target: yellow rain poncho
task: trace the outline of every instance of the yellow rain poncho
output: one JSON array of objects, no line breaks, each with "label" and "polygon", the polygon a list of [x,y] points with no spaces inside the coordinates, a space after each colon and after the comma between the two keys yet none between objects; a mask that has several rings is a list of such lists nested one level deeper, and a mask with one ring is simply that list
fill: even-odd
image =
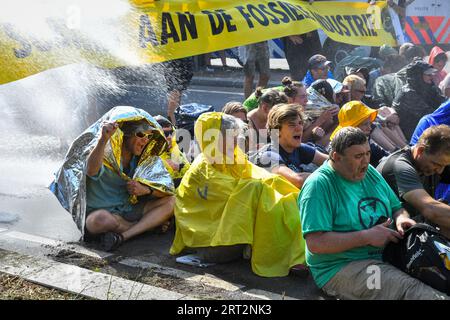
[{"label": "yellow rain poncho", "polygon": [[177,192],[175,211],[176,223],[176,235],[170,251],[174,255],[179,253],[186,247],[199,247],[222,246],[240,244],[250,244],[252,248],[251,266],[254,273],[267,277],[286,276],[293,265],[305,263],[304,251],[305,245],[301,232],[299,212],[297,205],[298,189],[282,177],[271,174],[247,161],[246,157],[238,147],[234,150],[234,164],[220,164],[209,157],[205,151],[218,143],[217,139],[207,140],[204,134],[208,129],[221,129],[222,113],[218,112],[201,114],[195,125],[195,135],[202,152],[194,161],[182,180]]}]

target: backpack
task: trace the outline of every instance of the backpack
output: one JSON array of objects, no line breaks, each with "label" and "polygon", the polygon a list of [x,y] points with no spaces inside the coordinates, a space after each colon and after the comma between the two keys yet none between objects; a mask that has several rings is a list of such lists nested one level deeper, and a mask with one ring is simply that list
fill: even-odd
[{"label": "backpack", "polygon": [[418,223],[405,231],[404,238],[397,243],[391,242],[386,246],[383,252],[383,261],[388,262],[404,272],[419,280],[435,289],[450,295],[450,241],[445,237],[435,228],[427,224],[422,223]]},{"label": "backpack", "polygon": [[195,122],[202,113],[211,112],[215,111],[213,106],[196,103],[190,103],[188,104],[180,105],[175,111],[176,124],[178,128],[188,130],[193,138],[194,135],[194,126]]}]

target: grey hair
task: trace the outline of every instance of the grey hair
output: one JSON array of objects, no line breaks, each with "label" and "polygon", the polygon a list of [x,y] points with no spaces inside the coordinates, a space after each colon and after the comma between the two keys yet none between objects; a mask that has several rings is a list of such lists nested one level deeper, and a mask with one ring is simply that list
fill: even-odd
[{"label": "grey hair", "polygon": [[222,116],[221,127],[221,131],[224,132],[227,130],[238,130],[240,129],[240,125],[237,118],[233,116],[227,114],[223,114]]},{"label": "grey hair", "polygon": [[338,131],[331,142],[331,146],[329,154],[331,158],[333,152],[336,152],[340,154],[344,153],[346,149],[354,145],[358,145],[365,144],[368,140],[366,136],[361,129],[354,127],[344,127]]}]

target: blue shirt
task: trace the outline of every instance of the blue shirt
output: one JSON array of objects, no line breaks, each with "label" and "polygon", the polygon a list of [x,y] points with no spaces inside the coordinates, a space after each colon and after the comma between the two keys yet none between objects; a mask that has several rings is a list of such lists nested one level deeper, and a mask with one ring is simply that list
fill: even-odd
[{"label": "blue shirt", "polygon": [[[125,213],[133,211],[133,206],[129,201],[130,195],[126,189],[127,181],[120,177],[119,174],[106,167],[103,164],[97,175],[93,176],[87,176],[87,211],[88,213],[94,210],[103,209],[116,213]],[[123,172],[130,177],[132,177],[137,166],[137,157],[133,157],[130,162],[130,168]],[[121,171],[122,169],[122,163],[121,165]]]},{"label": "blue shirt", "polygon": [[262,150],[258,158],[256,163],[258,166],[266,168],[271,171],[274,168],[281,165],[285,165],[286,166],[295,172],[302,172],[304,171],[302,166],[312,163],[316,152],[316,149],[306,144],[302,143],[299,148],[297,148],[291,153],[289,153],[282,148],[280,144],[278,150],[275,149],[272,144],[270,144]]},{"label": "blue shirt", "polygon": [[[303,80],[304,85],[307,87],[308,87],[315,81],[310,71],[308,70]],[[334,79],[334,77],[331,71],[329,70],[327,74],[327,78],[330,79]]]}]

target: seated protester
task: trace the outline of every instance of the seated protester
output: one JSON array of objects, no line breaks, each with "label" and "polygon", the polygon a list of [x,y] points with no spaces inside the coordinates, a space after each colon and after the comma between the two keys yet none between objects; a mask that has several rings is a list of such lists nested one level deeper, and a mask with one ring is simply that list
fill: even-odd
[{"label": "seated protester", "polygon": [[190,165],[186,155],[182,152],[176,142],[175,129],[171,122],[166,118],[160,115],[159,115],[154,118],[162,128],[167,142],[167,147],[164,152],[160,156],[166,169],[172,177],[174,184],[175,188],[177,188],[182,178],[188,169]]},{"label": "seated protester", "polygon": [[[447,99],[441,95],[439,88],[434,85],[432,80],[437,70],[430,65],[420,60],[416,60],[407,66],[407,82],[397,94],[392,105],[401,119],[400,126],[407,139],[411,137],[416,125],[422,116],[431,113],[441,105]],[[401,120],[406,118],[407,121]]]},{"label": "seated protester", "polygon": [[330,69],[332,62],[327,60],[325,56],[317,54],[310,57],[308,61],[308,70],[302,82],[303,82],[306,87],[309,87],[313,82],[317,80],[322,79],[334,78],[332,73]]},{"label": "seated protester", "polygon": [[350,101],[350,91],[347,86],[345,86],[340,82],[336,80],[332,79],[327,79],[326,81],[330,84],[334,92],[335,99],[334,100],[335,104],[341,107],[346,103]]},{"label": "seated protester", "polygon": [[[254,150],[250,150],[250,145],[248,128],[247,111],[241,103],[232,101],[225,104],[222,110],[223,113],[231,115],[240,120],[242,120],[240,124],[241,128],[241,133],[238,138],[238,144],[241,148],[246,154]],[[256,149],[256,147],[252,149]]]},{"label": "seated protester", "polygon": [[[450,126],[450,100],[448,100],[443,104],[435,111],[431,114],[422,117],[417,126],[412,136],[410,143],[411,145],[415,145],[418,141],[423,132],[428,128],[432,126],[443,124]],[[450,184],[440,183],[436,188],[434,196],[435,199],[441,199],[447,203],[450,203]],[[446,167],[445,171],[450,171],[450,167]]]},{"label": "seated protester", "polygon": [[370,158],[370,164],[375,167],[377,166],[382,158],[390,154],[382,148],[369,137],[372,131],[372,124],[375,120],[377,116],[377,111],[368,107],[360,101],[351,101],[344,105],[340,110],[338,115],[339,125],[332,134],[330,138],[332,140],[339,130],[345,127],[356,127],[362,130],[369,140],[369,144],[371,153]]},{"label": "seated protester", "polygon": [[[363,76],[362,78],[359,74],[363,75],[359,72],[358,74],[351,74],[346,77],[343,81],[343,85],[349,88],[350,92],[350,100],[356,100],[361,101],[370,107],[375,108],[379,108],[378,103],[374,100],[372,96],[369,96],[365,93],[367,92],[366,87],[367,82]],[[368,71],[367,73],[363,72],[368,76]],[[362,69],[367,70],[366,67]]]},{"label": "seated protester", "polygon": [[[391,152],[406,145],[407,142],[398,124],[401,121],[396,113],[389,110],[380,109],[378,120],[373,125],[372,139],[384,149],[389,152]],[[355,75],[350,75],[345,78],[343,84],[349,87],[351,94],[351,99],[355,101],[362,101],[364,104],[365,86],[365,80]]]},{"label": "seated protester", "polygon": [[400,69],[399,71],[381,76],[376,80],[373,91],[374,99],[378,102],[381,107],[384,106],[391,107],[397,94],[407,82],[407,70],[408,64],[412,62],[415,58],[421,60],[425,55],[424,49],[420,46],[409,43],[405,43],[399,47],[399,53],[400,57],[395,65]]},{"label": "seated protester", "polygon": [[327,156],[308,145],[302,143],[303,127],[303,114],[298,105],[292,104],[279,104],[270,111],[268,118],[267,126],[271,135],[277,133],[278,142],[274,141],[260,149],[258,153],[251,159],[257,165],[264,168],[273,173],[281,175],[297,187],[301,188],[305,180],[310,174],[304,171],[304,166],[312,163],[319,167],[327,158]]},{"label": "seated protester", "polygon": [[[394,193],[381,176],[370,164],[370,148],[365,134],[358,128],[346,127],[338,131],[331,143],[330,158],[306,180],[298,198],[303,234],[306,241],[306,260],[315,282],[326,294],[342,299],[444,299],[448,297],[387,263],[382,262],[382,249],[390,241],[397,242],[403,235],[405,230],[414,224]],[[370,266],[376,266],[381,272],[380,289],[374,290],[367,285],[373,273],[368,272]],[[393,228],[389,227],[393,222]]]},{"label": "seated protester", "polygon": [[[217,111],[201,114],[195,125],[195,137],[202,151],[197,157],[184,177],[177,191],[175,210],[176,232],[170,253],[174,255],[180,253],[186,248],[198,250],[200,255],[205,262],[220,263],[243,257],[243,246],[251,245],[251,264],[253,272],[260,276],[269,277],[287,276],[292,267],[304,263],[304,241],[301,236],[300,220],[296,200],[298,189],[286,180],[276,175],[271,174],[249,162],[246,156],[236,145],[238,119]],[[224,138],[224,133],[233,133]]]},{"label": "seated protester", "polygon": [[311,86],[307,89],[308,97],[308,102],[304,110],[306,117],[304,127],[304,142],[311,142],[318,148],[325,150],[329,142],[329,137],[337,125],[337,115],[339,111],[339,107],[335,103],[335,95],[332,85],[326,80],[320,79],[311,84]]},{"label": "seated protester", "polygon": [[439,87],[442,93],[446,98],[450,98],[450,74],[447,74],[447,75],[444,79],[440,84]]},{"label": "seated protester", "polygon": [[367,82],[367,94],[371,95],[376,102],[380,105],[386,105],[385,101],[380,99],[376,92],[377,88],[376,85],[378,77],[379,78],[386,75],[395,73],[399,71],[403,66],[403,59],[400,55],[396,54],[388,55],[383,62],[383,65],[379,68],[370,71],[369,76],[369,82]]},{"label": "seated protester", "polygon": [[[302,82],[294,81],[289,77],[285,76],[282,80],[282,85],[272,88],[262,89],[263,94],[270,90],[276,90],[285,93],[288,99],[287,103],[298,103],[304,106],[307,102],[306,88]],[[246,109],[249,112],[258,107],[258,99],[256,96],[256,90],[243,102],[243,105]]]},{"label": "seated protester", "polygon": [[444,168],[450,165],[450,127],[446,125],[438,125],[426,129],[420,137],[416,145],[402,149],[392,154],[380,163],[377,169],[383,176],[394,191],[402,201],[405,207],[412,216],[419,221],[425,220],[438,226],[446,237],[450,237],[450,206],[438,201],[433,198],[438,182],[449,183],[450,177],[446,177],[441,181],[440,175],[444,172]]},{"label": "seated protester", "polygon": [[[375,81],[379,76],[390,73],[398,71],[403,65],[403,58],[399,55],[398,51],[390,46],[385,44],[380,47],[378,52],[378,56],[382,62],[381,66],[377,68],[373,68],[369,73],[368,81],[366,81],[367,85],[367,93],[371,95],[373,94],[372,91]],[[391,60],[397,62],[396,70],[391,70],[391,67],[388,65]]]},{"label": "seated protester", "polygon": [[231,115],[237,118],[242,120],[244,123],[248,123],[247,115],[247,111],[244,106],[240,102],[232,101],[226,103],[222,110],[223,113]]},{"label": "seated protester", "polygon": [[428,63],[434,67],[437,71],[435,75],[433,77],[433,81],[436,86],[439,87],[440,83],[443,81],[447,74],[447,73],[444,69],[448,60],[448,58],[446,52],[441,49],[440,47],[436,46],[434,47],[433,47],[428,58]]},{"label": "seated protester", "polygon": [[277,104],[287,102],[287,97],[283,93],[276,90],[270,90],[263,93],[261,88],[256,89],[256,95],[259,104],[257,109],[250,111],[247,116],[249,121],[249,132],[251,144],[256,145],[256,149],[259,149],[263,145],[268,143],[270,138],[267,133],[266,125],[267,121],[267,117],[272,107]]},{"label": "seated protester", "polygon": [[94,240],[99,234],[102,250],[113,251],[125,241],[144,232],[159,226],[172,217],[175,200],[173,196],[174,188],[172,180],[158,155],[165,149],[167,144],[160,126],[146,111],[137,108],[120,106],[112,109],[83,133],[72,145],[67,155],[63,166],[50,188],[65,208],[72,213],[78,227],[82,232],[84,241]]}]

